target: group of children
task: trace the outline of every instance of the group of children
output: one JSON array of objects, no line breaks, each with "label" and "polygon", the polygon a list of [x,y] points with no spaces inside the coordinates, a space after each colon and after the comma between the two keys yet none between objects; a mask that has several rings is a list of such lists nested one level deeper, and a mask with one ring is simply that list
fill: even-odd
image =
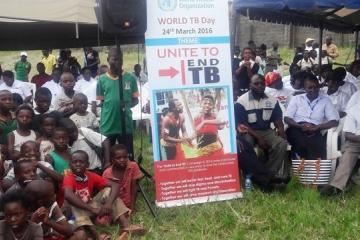
[{"label": "group of children", "polygon": [[[62,89],[58,93],[54,102],[52,99],[53,93],[47,88],[39,86],[34,95],[34,109],[30,104],[26,103],[16,106],[13,100],[13,94],[7,90],[0,90],[0,135],[1,157],[0,165],[1,187],[1,204],[0,239],[14,240],[19,239],[110,239],[106,234],[99,234],[94,225],[120,224],[121,228],[119,239],[127,239],[128,234],[144,235],[146,231],[142,226],[131,224],[130,219],[135,210],[137,183],[143,176],[137,164],[129,159],[127,147],[121,144],[110,145],[110,140],[96,131],[100,127],[95,114],[88,110],[88,97],[83,93],[74,91],[75,79],[71,73],[65,72],[60,75],[58,80]],[[96,148],[101,148],[101,154]]]}]

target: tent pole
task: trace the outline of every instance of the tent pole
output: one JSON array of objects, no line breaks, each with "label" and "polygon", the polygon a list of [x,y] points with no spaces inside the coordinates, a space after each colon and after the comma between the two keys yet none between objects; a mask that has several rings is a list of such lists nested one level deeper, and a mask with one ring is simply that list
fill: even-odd
[{"label": "tent pole", "polygon": [[355,53],[354,60],[355,62],[358,58],[358,52],[359,36],[359,29],[357,29],[355,33]]},{"label": "tent pole", "polygon": [[323,37],[323,32],[324,28],[323,27],[323,23],[321,22],[320,21],[319,37],[319,57],[318,55],[319,59],[318,58],[319,62],[318,61],[319,68],[319,79],[321,82],[321,76],[322,70],[321,72],[322,64],[322,53]]}]

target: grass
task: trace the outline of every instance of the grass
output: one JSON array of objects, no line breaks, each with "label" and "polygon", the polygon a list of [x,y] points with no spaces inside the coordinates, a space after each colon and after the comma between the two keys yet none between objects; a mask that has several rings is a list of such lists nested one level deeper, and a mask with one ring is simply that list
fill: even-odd
[{"label": "grass", "polygon": [[[133,218],[134,223],[144,225],[150,232],[142,239],[189,240],[187,239],[202,240],[232,239],[236,240],[281,239],[359,239],[360,215],[359,201],[360,187],[355,187],[348,193],[343,196],[332,198],[321,198],[316,190],[302,186],[296,180],[292,180],[288,186],[285,192],[265,194],[257,190],[246,192],[244,198],[230,201],[179,207],[167,209],[156,209],[160,218],[156,222],[151,215],[141,195],[138,196],[137,211]],[[143,167],[152,173],[152,146],[149,140],[149,136],[144,135],[143,148]],[[4,69],[11,69],[18,56],[19,52],[0,52],[0,62]],[[126,70],[131,71],[133,66],[137,61],[137,54],[124,51],[124,66]],[[41,58],[41,51],[28,51],[29,59],[34,67]],[[154,185],[145,179],[143,183],[151,199],[154,199]],[[289,63],[292,59],[292,50],[286,49],[281,49],[281,56]],[[115,238],[118,232],[118,227],[100,228],[99,230],[110,234]],[[140,146],[140,129],[137,129],[135,136],[135,149],[138,156]],[[350,48],[341,49],[341,56],[337,62],[345,63]],[[82,63],[83,59],[81,50],[75,49],[72,54]],[[100,52],[101,63],[105,63],[106,52]],[[140,63],[143,58],[143,53],[140,54]],[[131,239],[140,239],[139,237],[131,237]]]},{"label": "grass", "polygon": [[[137,202],[138,210],[132,222],[142,224],[148,228],[150,232],[142,239],[175,239],[179,240],[196,239],[231,239],[238,240],[247,239],[357,239],[359,235],[358,230],[360,223],[360,210],[358,202],[358,197],[360,193],[360,187],[353,187],[350,192],[342,196],[334,198],[321,198],[317,191],[311,188],[302,186],[294,178],[288,186],[285,192],[278,192],[266,194],[259,191],[245,192],[245,198],[230,201],[179,207],[167,209],[158,209],[159,221],[154,221],[140,194]],[[152,172],[151,144],[147,135],[144,139],[144,161],[143,166]],[[139,153],[140,139],[138,130],[136,134],[135,147]],[[144,181],[152,197],[154,194],[154,190],[152,185]],[[140,239],[136,236],[131,239]],[[112,228],[107,230],[117,230]]]}]

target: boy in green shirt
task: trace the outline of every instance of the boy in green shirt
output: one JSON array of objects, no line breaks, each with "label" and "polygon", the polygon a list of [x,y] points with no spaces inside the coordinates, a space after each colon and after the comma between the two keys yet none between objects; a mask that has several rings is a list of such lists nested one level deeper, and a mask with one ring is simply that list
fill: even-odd
[{"label": "boy in green shirt", "polygon": [[25,52],[21,52],[20,56],[20,60],[15,63],[15,65],[16,79],[22,81],[28,81],[28,75],[31,69],[31,63],[27,61],[27,53]]},{"label": "boy in green shirt", "polygon": [[[136,80],[130,73],[123,72],[122,67],[122,54],[117,52],[117,48],[111,48],[109,51],[107,60],[109,64],[110,68],[108,72],[100,76],[97,86],[97,99],[102,101],[102,105],[100,127],[100,132],[110,140],[111,145],[115,144],[116,140],[121,144],[125,144],[132,159],[133,157],[133,129],[131,108],[138,104],[138,97],[139,95]],[[120,103],[119,88],[119,78],[122,74],[123,92],[123,101]],[[121,120],[121,114],[125,113],[125,133],[123,130]],[[121,111],[120,106],[124,107],[124,111]]]}]

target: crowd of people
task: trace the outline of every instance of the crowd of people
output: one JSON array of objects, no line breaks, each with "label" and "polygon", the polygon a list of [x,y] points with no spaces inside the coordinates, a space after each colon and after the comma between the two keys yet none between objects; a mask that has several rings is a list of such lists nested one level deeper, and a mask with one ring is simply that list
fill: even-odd
[{"label": "crowd of people", "polygon": [[[51,240],[69,239],[73,240],[88,239],[111,239],[107,234],[99,234],[94,225],[105,226],[115,223],[121,227],[119,239],[127,239],[129,234],[142,235],[147,232],[143,226],[131,223],[131,217],[136,211],[137,182],[144,176],[133,157],[133,122],[130,108],[138,104],[138,84],[140,80],[145,81],[141,74],[141,66],[136,65],[134,73],[123,72],[121,55],[116,48],[109,48],[107,65],[100,65],[99,53],[91,48],[86,48],[85,66],[81,69],[77,59],[71,56],[71,50],[61,50],[58,59],[48,50],[44,50],[42,60],[37,65],[38,74],[30,78],[31,65],[27,60],[27,52],[21,52],[19,61],[15,63],[15,73],[10,70],[1,71],[0,98],[0,145],[1,149],[0,168],[1,184],[0,239],[14,240],[19,239],[44,239]],[[126,127],[122,127],[120,119],[120,105],[123,105]],[[119,86],[121,76],[123,84],[123,101],[119,97]],[[35,84],[35,92],[31,91],[28,82]]]},{"label": "crowd of people", "polygon": [[[311,38],[306,39],[304,45],[296,48],[295,54],[291,64],[284,63],[277,49],[277,43],[273,44],[273,48],[270,52],[270,57],[267,57],[266,46],[256,47],[253,41],[249,41],[249,46],[243,49],[241,56],[238,50],[233,60],[233,66],[235,102],[235,115],[237,130],[240,166],[243,172],[252,176],[252,180],[260,186],[264,191],[272,191],[278,183],[285,184],[289,181],[288,173],[283,169],[289,159],[305,159],[310,160],[327,159],[326,140],[327,130],[338,126],[342,129],[339,140],[341,146],[342,156],[335,171],[335,175],[329,184],[319,188],[320,194],[328,196],[342,193],[351,177],[354,183],[359,183],[357,175],[352,174],[357,171],[356,165],[359,154],[359,124],[360,119],[357,112],[360,91],[360,60],[355,60],[348,68],[335,66],[339,51],[329,35],[322,47],[322,57],[319,61],[319,44]],[[289,65],[290,76],[282,77],[278,67],[282,64]],[[271,67],[266,67],[269,62]]]},{"label": "crowd of people", "polygon": [[[119,239],[127,239],[128,234],[145,234],[145,228],[131,223],[131,217],[135,212],[137,185],[143,174],[134,159],[132,108],[139,103],[139,85],[147,83],[147,76],[141,70],[141,65],[135,64],[133,73],[122,72],[122,55],[114,48],[109,49],[106,65],[100,65],[99,53],[91,48],[85,48],[85,63],[83,69],[70,50],[61,50],[58,59],[48,50],[44,50],[42,59],[36,66],[38,73],[30,78],[31,64],[27,61],[27,52],[21,52],[19,61],[15,63],[14,72],[10,70],[1,71],[0,98],[0,137],[1,157],[0,161],[1,191],[0,238],[12,240],[19,239],[110,239],[106,234],[99,235],[93,225],[119,224],[121,228]],[[326,131],[344,122],[342,131],[345,139],[342,143],[342,155],[331,183],[320,190],[322,195],[331,195],[343,192],[350,178],[359,183],[357,175],[352,176],[360,151],[360,117],[358,113],[360,94],[360,60],[356,60],[347,68],[334,66],[340,51],[328,36],[321,50],[314,39],[308,38],[303,46],[297,47],[292,63],[288,64],[281,59],[278,44],[274,43],[269,51],[264,43],[259,47],[252,41],[241,51],[236,47],[232,66],[234,79],[235,113],[239,165],[242,173],[249,176],[263,191],[272,191],[279,185],[286,185],[290,178],[284,167],[290,159],[326,159]],[[212,110],[216,103],[213,96],[205,95],[201,100],[202,112],[194,119],[200,156],[223,153],[216,133],[228,123],[218,121]],[[174,159],[177,142],[189,141],[185,133],[181,118],[182,106],[176,99],[169,99],[169,111],[162,120],[161,135],[164,160]],[[288,65],[290,75],[282,77],[279,70],[281,65]],[[123,83],[122,101],[119,92],[120,75]],[[36,91],[32,91],[27,82],[34,83]]]}]

